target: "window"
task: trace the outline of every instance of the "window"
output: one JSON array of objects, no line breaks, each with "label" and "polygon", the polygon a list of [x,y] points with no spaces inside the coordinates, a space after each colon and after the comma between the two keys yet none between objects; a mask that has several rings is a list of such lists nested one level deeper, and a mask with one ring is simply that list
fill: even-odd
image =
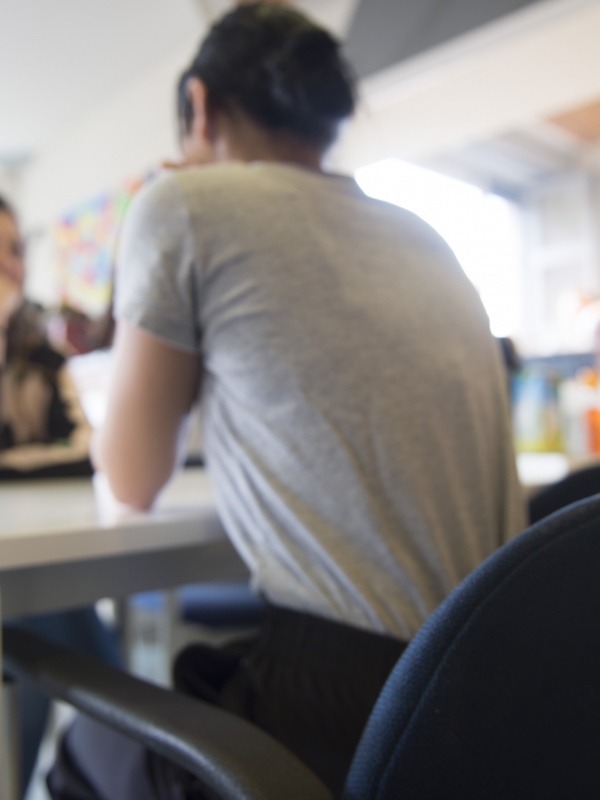
[{"label": "window", "polygon": [[452,248],[465,272],[479,292],[489,317],[492,331],[496,336],[508,336],[518,338],[522,326],[521,241],[518,210],[513,204],[500,196],[485,192],[474,186],[396,159],[387,159],[360,168],[354,176],[365,193],[373,197],[399,205],[415,213],[436,229]]}]

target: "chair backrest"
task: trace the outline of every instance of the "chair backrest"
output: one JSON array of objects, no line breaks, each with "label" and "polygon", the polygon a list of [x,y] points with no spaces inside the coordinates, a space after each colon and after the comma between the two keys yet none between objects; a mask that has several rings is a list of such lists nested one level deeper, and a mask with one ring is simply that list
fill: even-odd
[{"label": "chair backrest", "polygon": [[537,492],[529,499],[528,508],[530,523],[534,523],[546,516],[570,504],[592,496],[600,492],[600,465],[596,464],[573,472],[561,480],[546,487]]},{"label": "chair backrest", "polygon": [[478,800],[600,798],[600,498],[594,497],[555,513],[528,529],[482,564],[445,600],[408,647],[385,685],[358,747],[343,795],[344,800],[429,800],[458,798]]}]

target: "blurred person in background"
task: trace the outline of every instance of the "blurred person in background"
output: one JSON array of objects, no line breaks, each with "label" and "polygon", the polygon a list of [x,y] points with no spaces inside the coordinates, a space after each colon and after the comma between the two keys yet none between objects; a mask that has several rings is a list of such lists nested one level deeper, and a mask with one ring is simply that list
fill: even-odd
[{"label": "blurred person in background", "polygon": [[[50,344],[45,334],[42,309],[26,300],[23,293],[25,276],[24,247],[15,212],[6,200],[0,196],[0,479],[9,480],[32,477],[91,475],[89,456],[90,430],[68,372],[65,357]],[[100,620],[92,607],[38,616],[8,623],[30,628],[64,645],[80,650],[119,667],[122,663],[115,637]],[[22,768],[22,788],[25,793],[33,769],[48,716],[49,700],[25,682],[21,692]]]},{"label": "blurred person in background", "polygon": [[25,299],[23,290],[25,278],[23,244],[15,213],[6,200],[0,197],[0,378],[1,382],[0,405],[0,477],[24,475],[29,477],[41,474],[91,474],[89,447],[91,432],[69,374],[66,357],[50,343],[46,334],[43,308]]},{"label": "blurred person in background", "polygon": [[[306,761],[338,797],[363,726],[392,667],[424,621],[460,580],[526,524],[515,464],[502,359],[480,300],[447,244],[423,221],[402,209],[366,197],[351,178],[326,172],[323,163],[343,121],[354,112],[355,90],[351,73],[331,35],[291,8],[265,2],[239,5],[214,25],[178,85],[182,149],[189,168],[166,173],[137,194],[125,221],[117,267],[115,361],[106,420],[93,449],[95,464],[104,472],[118,501],[147,509],[180,462],[182,433],[190,408],[201,397],[204,451],[223,525],[250,570],[254,588],[269,604],[257,638],[219,650],[196,644],[177,657],[175,687],[252,720]],[[79,717],[65,738],[47,784],[56,800],[199,799],[203,791],[181,770],[88,719]]]}]

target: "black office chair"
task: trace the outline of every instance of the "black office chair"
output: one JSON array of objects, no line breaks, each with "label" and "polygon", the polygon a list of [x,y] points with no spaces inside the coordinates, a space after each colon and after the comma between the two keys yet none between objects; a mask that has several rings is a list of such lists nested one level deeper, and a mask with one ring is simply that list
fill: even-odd
[{"label": "black office chair", "polygon": [[[592,498],[545,518],[488,559],[456,589],[430,618],[399,660],[377,702],[356,753],[342,795],[343,800],[428,800],[455,798],[497,800],[595,798],[600,796],[600,531],[600,498]],[[252,725],[202,703],[175,695],[56,648],[49,648],[37,638],[8,631],[5,640],[5,662],[11,672],[34,679],[43,689],[146,744],[195,773],[216,800],[333,800],[321,782],[283,747]]]},{"label": "black office chair", "polygon": [[538,491],[529,499],[528,506],[530,525],[554,512],[570,504],[592,496],[600,492],[600,465],[592,465],[592,466],[580,469],[568,475],[564,478]]}]

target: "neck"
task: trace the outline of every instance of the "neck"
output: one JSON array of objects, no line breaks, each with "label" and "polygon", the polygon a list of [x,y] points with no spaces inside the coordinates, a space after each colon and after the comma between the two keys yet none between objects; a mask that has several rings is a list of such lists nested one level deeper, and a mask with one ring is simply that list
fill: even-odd
[{"label": "neck", "polygon": [[315,170],[321,170],[324,156],[323,148],[293,135],[286,133],[269,131],[254,123],[245,116],[237,115],[235,119],[223,118],[214,146],[216,159],[220,161],[236,160],[241,161],[283,162]]}]

